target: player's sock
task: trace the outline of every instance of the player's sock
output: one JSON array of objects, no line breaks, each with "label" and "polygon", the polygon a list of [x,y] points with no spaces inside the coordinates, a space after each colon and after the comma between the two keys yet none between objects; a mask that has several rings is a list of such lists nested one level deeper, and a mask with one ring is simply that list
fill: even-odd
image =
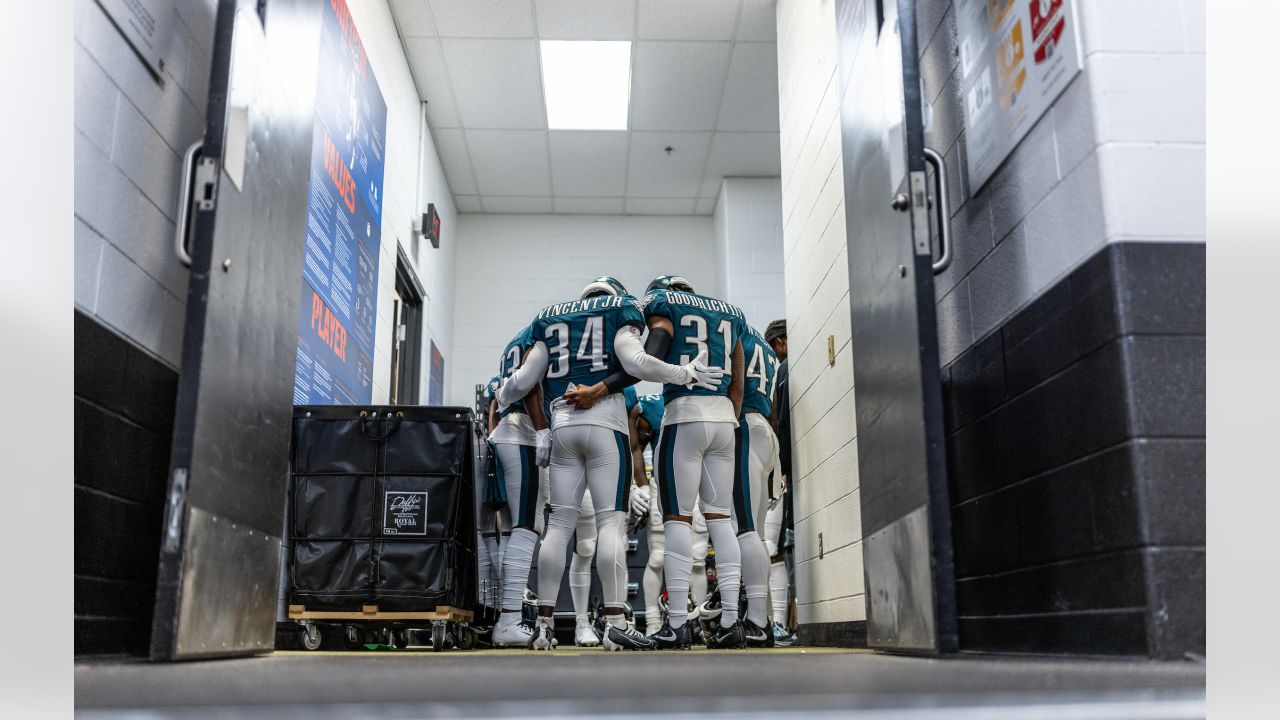
[{"label": "player's sock", "polygon": [[589,612],[588,604],[591,581],[591,556],[585,556],[575,551],[570,557],[569,578],[569,586],[571,591],[572,601],[577,621],[584,622],[588,620]]},{"label": "player's sock", "polygon": [[664,552],[664,573],[668,596],[668,621],[674,629],[684,625],[688,617],[688,601],[690,589],[690,576],[692,568],[692,528],[688,523],[677,521],[664,522],[666,541]]},{"label": "player's sock", "polygon": [[772,562],[769,572],[769,590],[773,622],[785,627],[787,614],[788,584],[788,579],[785,561]]},{"label": "player's sock", "polygon": [[520,613],[530,570],[534,547],[538,536],[530,529],[518,527],[512,531],[506,545],[506,551],[503,555],[503,585],[502,608],[504,612]]},{"label": "player's sock", "polygon": [[741,578],[741,553],[732,522],[729,518],[707,519],[707,524],[711,542],[716,550],[717,587],[721,597],[721,626],[730,626],[739,620],[739,597]]},{"label": "player's sock", "polygon": [[769,570],[769,558],[759,534],[754,531],[747,531],[738,536],[742,567],[741,571],[747,602],[746,617],[758,627],[763,628],[767,625],[767,609]]}]

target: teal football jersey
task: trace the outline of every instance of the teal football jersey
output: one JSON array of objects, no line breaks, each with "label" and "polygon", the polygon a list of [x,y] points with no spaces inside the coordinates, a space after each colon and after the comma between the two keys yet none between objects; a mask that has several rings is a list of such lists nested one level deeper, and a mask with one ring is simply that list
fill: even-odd
[{"label": "teal football jersey", "polygon": [[544,342],[548,350],[549,362],[543,382],[544,398],[547,404],[563,395],[570,384],[589,386],[602,381],[622,368],[612,346],[618,330],[630,324],[643,332],[644,318],[635,298],[629,295],[617,296],[602,296],[551,305],[539,312],[530,327],[533,342]]},{"label": "teal football jersey", "polygon": [[629,386],[623,389],[623,393],[627,412],[629,413],[634,406],[638,403],[638,396],[634,386]]},{"label": "teal football jersey", "polygon": [[752,412],[760,413],[767,418],[771,415],[777,368],[779,364],[776,354],[755,328],[748,326],[748,331],[743,338],[744,357],[746,362],[744,396],[741,410],[743,415]]},{"label": "teal football jersey", "polygon": [[[533,344],[530,327],[526,327],[509,342],[503,352],[498,375],[503,378],[511,377],[522,364],[526,352]],[[500,414],[501,418],[513,413],[528,414],[523,399],[513,403]]]},{"label": "teal football jersey", "polygon": [[704,348],[707,352],[707,365],[722,367],[726,374],[716,391],[699,387],[691,388],[681,385],[664,385],[663,395],[667,402],[679,397],[692,395],[713,396],[727,396],[732,374],[731,359],[734,346],[744,338],[747,326],[744,315],[740,309],[724,301],[695,294],[669,290],[652,292],[643,300],[645,317],[664,317],[673,324],[673,337],[664,361],[671,364],[684,365],[694,360]]}]

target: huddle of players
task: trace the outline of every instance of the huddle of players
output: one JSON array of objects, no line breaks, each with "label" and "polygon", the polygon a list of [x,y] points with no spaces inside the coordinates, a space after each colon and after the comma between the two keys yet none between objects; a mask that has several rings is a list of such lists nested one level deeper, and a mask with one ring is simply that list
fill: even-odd
[{"label": "huddle of players", "polygon": [[[589,494],[594,509],[595,555],[604,601],[603,646],[609,650],[690,647],[691,639],[687,607],[694,561],[694,513],[699,508],[715,550],[722,611],[717,630],[706,637],[708,648],[773,645],[768,619],[770,556],[762,537],[770,500],[765,486],[779,451],[768,420],[778,360],[763,338],[747,324],[741,310],[727,302],[696,294],[687,280],[663,275],[650,283],[643,298],[633,298],[616,278],[602,277],[586,285],[578,300],[548,305],[504,350],[495,397],[500,419],[492,434],[500,482],[505,488],[514,527],[502,553],[503,610],[493,632],[494,645],[553,649],[553,616],[569,539],[577,525],[584,495]],[[643,636],[627,623],[624,613],[627,577],[624,522],[629,507],[649,504],[642,498],[629,498],[633,473],[639,485],[645,473],[632,470],[636,437],[633,427],[658,437],[653,461],[665,543],[661,565],[668,594],[668,617],[659,630]],[[550,511],[538,559],[538,618],[532,626],[522,621],[521,604],[536,541],[539,466],[548,466]],[[628,400],[625,390],[639,380],[663,383],[661,412]],[[739,618],[739,588],[745,584],[746,618]],[[657,620],[651,609],[647,626]]]}]

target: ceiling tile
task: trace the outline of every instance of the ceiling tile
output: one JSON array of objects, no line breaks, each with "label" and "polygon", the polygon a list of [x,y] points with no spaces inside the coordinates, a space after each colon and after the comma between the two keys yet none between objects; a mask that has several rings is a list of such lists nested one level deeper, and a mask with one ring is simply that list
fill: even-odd
[{"label": "ceiling tile", "polygon": [[623,196],[626,175],[627,147],[627,133],[616,131],[563,131],[557,130],[550,133],[553,192],[557,195],[580,196]]},{"label": "ceiling tile", "polygon": [[439,41],[433,38],[411,38],[404,38],[403,43],[407,59],[421,99],[427,102],[427,116],[431,128],[459,127],[460,123],[455,102],[445,69]]},{"label": "ceiling tile", "polygon": [[632,129],[637,130],[674,130],[693,131],[714,129],[719,112],[720,98],[732,48],[729,43],[659,42],[639,42],[635,52],[631,104]]},{"label": "ceiling tile", "polygon": [[429,8],[428,0],[391,0],[390,6],[397,26],[402,37],[430,37],[436,35]]},{"label": "ceiling tile", "polygon": [[721,180],[725,177],[780,177],[780,160],[779,137],[778,133],[750,133],[716,132],[714,137],[700,196],[718,196]]},{"label": "ceiling tile", "polygon": [[431,0],[431,8],[437,32],[443,37],[478,37],[495,38],[534,37],[531,0]]},{"label": "ceiling tile", "polygon": [[[699,180],[702,174],[712,133],[679,133],[633,132],[630,149],[627,192],[628,196],[659,198],[694,197],[698,194]],[[663,149],[669,146],[674,149],[669,156]]]},{"label": "ceiling tile", "polygon": [[695,213],[705,215],[713,214],[717,203],[717,198],[701,198],[697,200],[695,207]]},{"label": "ceiling tile", "polygon": [[485,206],[488,211],[488,195],[541,196],[550,194],[546,131],[522,130],[473,130],[467,129],[466,138],[480,194],[485,195]]},{"label": "ceiling tile", "polygon": [[454,199],[455,209],[460,213],[477,213],[482,212],[481,199],[478,195],[454,195]]},{"label": "ceiling tile", "polygon": [[493,213],[552,213],[552,199],[548,197],[518,197],[485,195],[484,200],[485,211]]},{"label": "ceiling tile", "polygon": [[471,166],[462,129],[433,129],[432,133],[450,189],[454,194],[473,195],[478,192]]},{"label": "ceiling tile", "polygon": [[733,36],[740,0],[700,0],[693,2],[686,0],[640,0],[639,7],[638,37],[642,39],[714,40],[730,40]]},{"label": "ceiling tile", "polygon": [[546,127],[546,115],[543,105],[541,80],[535,40],[443,39],[442,44],[462,125],[467,128],[536,129]]},{"label": "ceiling tile", "polygon": [[742,131],[770,131],[775,132],[779,131],[776,46],[771,43],[735,43],[728,77],[720,109],[717,130]]},{"label": "ceiling tile", "polygon": [[631,214],[666,215],[681,215],[692,214],[694,210],[694,198],[627,198],[625,212]]},{"label": "ceiling tile", "polygon": [[624,200],[620,197],[609,198],[591,197],[566,197],[556,196],[554,200],[555,212],[567,214],[620,214],[624,212]]},{"label": "ceiling tile", "polygon": [[775,0],[744,0],[735,38],[738,41],[764,41],[773,43],[777,41]]},{"label": "ceiling tile", "polygon": [[635,0],[535,0],[538,35],[543,39],[618,40],[629,40],[633,38],[635,17]]}]

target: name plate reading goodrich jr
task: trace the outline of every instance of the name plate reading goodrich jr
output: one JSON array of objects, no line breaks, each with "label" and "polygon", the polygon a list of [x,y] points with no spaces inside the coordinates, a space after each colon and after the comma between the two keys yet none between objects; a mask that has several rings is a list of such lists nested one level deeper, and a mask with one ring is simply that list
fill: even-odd
[{"label": "name plate reading goodrich jr", "polygon": [[384,514],[383,535],[425,535],[426,506],[427,492],[386,491],[384,502]]}]

